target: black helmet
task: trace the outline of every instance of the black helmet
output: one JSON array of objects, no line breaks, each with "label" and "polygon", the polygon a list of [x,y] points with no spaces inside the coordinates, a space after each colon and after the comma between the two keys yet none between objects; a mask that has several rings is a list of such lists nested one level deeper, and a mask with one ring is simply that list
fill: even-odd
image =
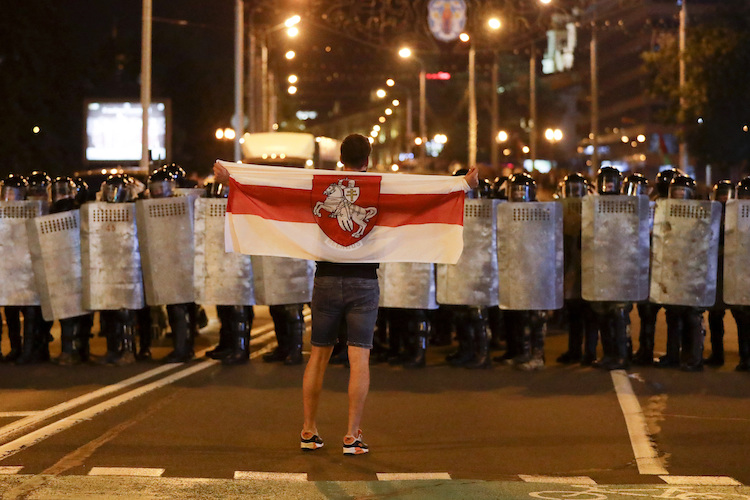
[{"label": "black helmet", "polygon": [[162,165],[161,169],[166,171],[172,175],[176,182],[176,187],[185,187],[184,185],[186,181],[186,173],[184,169],[175,163]]},{"label": "black helmet", "polygon": [[646,177],[639,173],[634,173],[624,178],[622,189],[622,194],[631,196],[646,195],[648,194],[648,182]]},{"label": "black helmet", "polygon": [[20,201],[25,199],[28,187],[28,183],[24,177],[12,174],[10,174],[3,180],[1,196],[2,201]]},{"label": "black helmet", "polygon": [[561,198],[579,198],[585,196],[587,193],[587,184],[588,182],[582,174],[577,173],[566,175],[562,182]]},{"label": "black helmet", "polygon": [[151,198],[164,198],[173,196],[177,184],[174,176],[164,169],[160,169],[152,173],[148,181],[148,185],[149,193]]},{"label": "black helmet", "polygon": [[735,198],[735,186],[731,181],[727,180],[722,180],[713,185],[711,200],[718,201],[725,203],[727,200]]},{"label": "black helmet", "polygon": [[525,202],[536,201],[536,182],[529,174],[522,172],[511,176],[509,180],[509,190],[508,197],[510,202]]},{"label": "black helmet", "polygon": [[750,175],[740,181],[737,185],[736,190],[736,195],[738,199],[750,199]]},{"label": "black helmet", "polygon": [[675,177],[679,175],[684,175],[682,171],[678,169],[674,168],[670,168],[662,171],[657,174],[655,182],[656,186],[656,191],[659,198],[667,198],[669,194],[669,187],[671,180]]},{"label": "black helmet", "polygon": [[492,187],[490,183],[487,179],[479,179],[478,183],[477,192],[479,198],[490,198],[492,193]]},{"label": "black helmet", "polygon": [[82,178],[76,177],[72,179],[76,185],[77,189],[77,193],[75,197],[76,202],[79,206],[85,203],[88,199],[89,191],[89,186]]},{"label": "black helmet", "polygon": [[51,183],[51,179],[46,173],[39,171],[34,171],[28,178],[27,199],[34,200],[40,200],[49,201],[49,188]]},{"label": "black helmet", "polygon": [[213,181],[205,184],[206,196],[210,198],[227,198],[229,193],[229,186]]},{"label": "black helmet", "polygon": [[600,168],[597,174],[597,194],[602,195],[619,194],[621,189],[622,180],[622,176],[619,170],[610,166],[606,166],[601,168]]},{"label": "black helmet", "polygon": [[78,193],[78,188],[72,177],[63,176],[55,178],[52,182],[50,187],[51,199],[53,203],[62,200],[68,199],[75,200]]},{"label": "black helmet", "polygon": [[507,176],[498,176],[493,180],[491,187],[491,198],[498,199],[503,199],[507,200],[507,195],[506,191],[508,178]]},{"label": "black helmet", "polygon": [[123,203],[131,200],[132,196],[131,186],[132,182],[128,175],[121,174],[112,174],[101,184],[101,200],[110,203]]},{"label": "black helmet", "polygon": [[694,199],[696,194],[696,183],[691,177],[684,175],[677,175],[670,181],[668,196],[671,199],[683,199],[687,200]]}]

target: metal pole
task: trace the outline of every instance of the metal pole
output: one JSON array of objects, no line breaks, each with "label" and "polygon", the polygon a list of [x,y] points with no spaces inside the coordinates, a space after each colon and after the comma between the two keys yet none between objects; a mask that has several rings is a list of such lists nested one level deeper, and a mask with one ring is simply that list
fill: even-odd
[{"label": "metal pole", "polygon": [[246,95],[248,123],[248,132],[257,132],[257,114],[256,105],[257,101],[256,94],[256,86],[255,81],[257,73],[257,67],[255,58],[256,48],[256,37],[253,31],[253,19],[251,10],[248,20],[248,46],[247,50],[248,54],[247,59],[248,63],[246,83]]},{"label": "metal pole", "polygon": [[150,175],[150,163],[151,159],[149,145],[149,110],[151,102],[151,73],[152,63],[151,58],[152,52],[152,0],[143,0],[142,11],[141,82],[142,131],[142,155],[140,161],[140,169]]},{"label": "metal pole", "polygon": [[469,49],[469,118],[468,129],[469,133],[468,156],[468,167],[476,166],[477,146],[477,120],[476,97],[475,61],[475,49],[472,43]]},{"label": "metal pole", "polygon": [[273,71],[268,71],[268,78],[269,108],[269,120],[267,126],[268,131],[273,131],[273,125],[277,123],[278,102],[277,87],[275,80],[275,75]]},{"label": "metal pole", "polygon": [[235,37],[235,124],[233,124],[236,132],[234,142],[234,160],[239,161],[242,159],[240,141],[244,132],[244,30],[244,4],[243,0],[236,0],[236,9],[235,16],[236,20]]},{"label": "metal pole", "polygon": [[679,76],[680,108],[681,111],[680,124],[682,128],[680,135],[679,150],[679,165],[682,170],[686,172],[688,165],[688,154],[687,145],[684,134],[686,101],[684,95],[686,80],[686,69],[685,65],[686,47],[686,27],[687,21],[686,0],[681,0],[681,8],[679,16]]},{"label": "metal pole", "polygon": [[533,44],[531,47],[530,70],[530,121],[529,119],[530,158],[532,162],[532,171],[535,167],[537,145],[536,129],[537,113],[536,70],[537,62],[535,48]]},{"label": "metal pole", "polygon": [[406,112],[406,124],[405,122],[406,129],[405,131],[406,135],[407,147],[407,151],[413,151],[414,142],[413,123],[413,101],[410,90],[407,95]]},{"label": "metal pole", "polygon": [[498,76],[499,70],[498,52],[494,51],[493,58],[492,73],[491,77],[492,81],[491,106],[491,164],[493,172],[497,172],[499,165],[499,145],[496,139],[499,127],[499,106],[497,89],[499,85],[499,80]]},{"label": "metal pole", "polygon": [[591,163],[591,172],[596,173],[599,167],[599,158],[598,151],[599,137],[598,133],[599,127],[599,111],[598,88],[598,74],[597,51],[597,33],[596,26],[593,25],[590,46],[590,60],[591,82],[591,136],[590,136],[592,148]]},{"label": "metal pole", "polygon": [[422,142],[419,147],[419,160],[420,168],[425,168],[426,158],[426,144],[425,144],[427,136],[426,125],[426,72],[422,63],[420,63],[419,84],[419,132]]},{"label": "metal pole", "polygon": [[268,77],[268,36],[266,30],[262,35],[261,58],[261,104],[262,108],[261,115],[261,123],[262,131],[268,131],[267,127],[269,114],[269,100]]}]

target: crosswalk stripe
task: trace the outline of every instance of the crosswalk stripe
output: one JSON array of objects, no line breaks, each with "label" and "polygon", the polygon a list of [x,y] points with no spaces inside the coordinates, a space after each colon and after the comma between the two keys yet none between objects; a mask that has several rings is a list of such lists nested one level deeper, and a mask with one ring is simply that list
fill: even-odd
[{"label": "crosswalk stripe", "polygon": [[376,473],[378,480],[383,481],[410,480],[450,480],[451,478],[450,474],[445,472],[428,472],[426,473]]},{"label": "crosswalk stripe", "polygon": [[0,466],[0,475],[13,475],[17,474],[22,470],[24,466]]},{"label": "crosswalk stripe", "polygon": [[36,410],[34,411],[14,411],[0,412],[0,418],[26,417],[29,416],[36,415],[42,412],[42,410]]},{"label": "crosswalk stripe", "polygon": [[245,480],[275,480],[298,481],[308,481],[307,473],[293,473],[271,472],[247,471],[234,471],[234,479]]},{"label": "crosswalk stripe", "polygon": [[686,476],[664,475],[658,476],[668,484],[673,485],[709,485],[713,486],[724,485],[742,485],[742,483],[729,476]]},{"label": "crosswalk stripe", "polygon": [[555,476],[533,475],[524,475],[522,474],[518,476],[524,481],[531,483],[547,483],[562,484],[585,485],[596,485],[597,483],[591,478],[587,476]]},{"label": "crosswalk stripe", "polygon": [[92,467],[88,474],[90,476],[131,476],[154,477],[161,477],[166,469],[160,468],[118,467]]}]

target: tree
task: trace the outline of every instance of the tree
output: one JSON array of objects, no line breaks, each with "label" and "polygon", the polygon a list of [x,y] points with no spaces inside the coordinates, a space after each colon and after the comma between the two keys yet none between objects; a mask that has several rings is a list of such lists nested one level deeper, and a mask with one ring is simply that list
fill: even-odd
[{"label": "tree", "polygon": [[[686,86],[680,93],[678,78],[679,51],[676,33],[666,33],[660,36],[657,49],[643,54],[643,58],[650,75],[648,90],[652,96],[664,104],[658,117],[668,125],[684,125],[682,129],[690,154],[701,164],[710,164],[718,169],[721,176],[729,176],[731,167],[746,166],[750,156],[750,132],[745,131],[750,124],[750,87],[746,82],[750,71],[750,11],[750,7],[743,0],[730,0],[709,15],[692,17],[688,32],[685,57],[686,69]],[[684,99],[685,107],[680,109],[680,97]]]}]

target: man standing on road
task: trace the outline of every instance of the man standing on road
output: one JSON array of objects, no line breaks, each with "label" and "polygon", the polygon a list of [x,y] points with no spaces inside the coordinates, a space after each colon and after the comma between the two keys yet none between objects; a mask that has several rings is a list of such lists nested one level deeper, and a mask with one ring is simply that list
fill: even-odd
[{"label": "man standing on road", "polygon": [[[314,283],[311,307],[312,315],[311,355],[305,370],[303,381],[303,396],[304,420],[301,435],[301,449],[311,451],[323,447],[323,441],[319,435],[316,422],[316,416],[325,373],[342,321],[346,324],[349,361],[350,365],[348,425],[343,441],[343,454],[348,455],[368,454],[369,448],[363,441],[360,424],[370,381],[369,360],[379,301],[379,289],[376,270],[378,263],[338,263],[318,261]],[[369,140],[361,134],[352,134],[345,138],[341,146],[341,160],[345,171],[362,172],[367,170],[371,148]],[[218,163],[214,165],[215,178],[222,183],[230,181],[228,171]],[[478,186],[478,171],[473,167],[465,177],[470,187]]]}]

